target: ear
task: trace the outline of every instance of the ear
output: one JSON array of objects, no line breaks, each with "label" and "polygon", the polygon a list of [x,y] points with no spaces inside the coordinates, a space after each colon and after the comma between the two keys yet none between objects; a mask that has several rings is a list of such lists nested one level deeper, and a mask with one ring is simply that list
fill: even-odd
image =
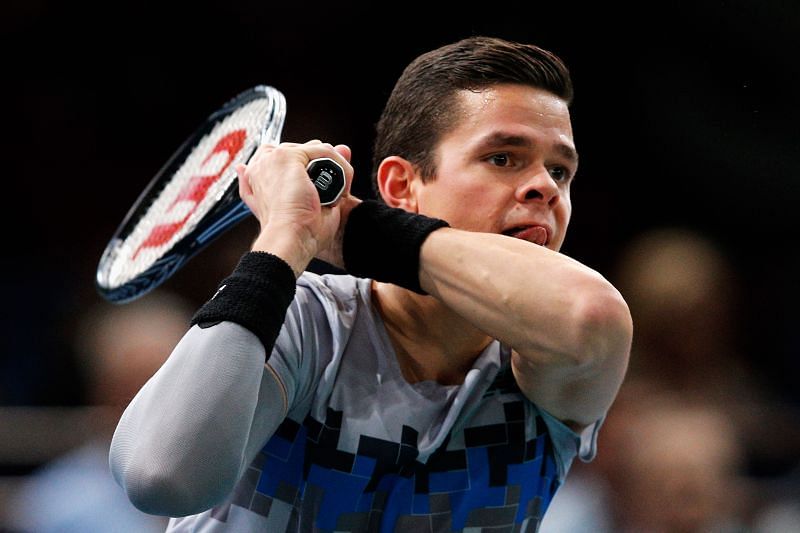
[{"label": "ear", "polygon": [[421,179],[418,174],[415,165],[400,156],[389,156],[382,161],[377,172],[377,184],[381,195],[387,205],[404,209],[404,210],[416,213],[418,209],[416,195],[416,181]]}]

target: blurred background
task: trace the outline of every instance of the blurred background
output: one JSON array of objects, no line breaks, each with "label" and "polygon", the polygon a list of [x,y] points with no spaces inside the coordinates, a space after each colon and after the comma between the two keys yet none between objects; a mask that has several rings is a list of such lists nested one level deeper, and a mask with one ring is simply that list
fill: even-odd
[{"label": "blurred background", "polygon": [[[206,300],[255,237],[255,219],[246,220],[199,255],[163,287],[134,306],[112,306],[99,299],[92,282],[104,246],[144,186],[204,118],[237,93],[258,84],[274,85],[287,96],[288,110],[283,140],[319,139],[352,146],[356,194],[368,198],[373,128],[395,81],[406,64],[421,53],[466,36],[484,34],[535,43],[560,55],[571,69],[576,91],[572,114],[581,167],[573,187],[574,216],[563,252],[597,269],[616,284],[630,303],[636,328],[631,372],[600,436],[598,460],[578,466],[557,499],[544,531],[800,531],[800,388],[800,352],[798,254],[800,171],[800,5],[792,1],[700,1],[629,5],[514,2],[439,4],[406,2],[373,6],[351,3],[192,2],[188,3],[120,2],[99,5],[30,0],[7,0],[0,9],[4,118],[0,155],[6,193],[3,211],[2,294],[6,296],[0,339],[0,531],[86,531],[124,530],[123,519],[102,517],[115,489],[102,469],[107,441],[121,410],[182,334],[192,310]],[[142,531],[152,525],[131,514],[129,531]]]}]

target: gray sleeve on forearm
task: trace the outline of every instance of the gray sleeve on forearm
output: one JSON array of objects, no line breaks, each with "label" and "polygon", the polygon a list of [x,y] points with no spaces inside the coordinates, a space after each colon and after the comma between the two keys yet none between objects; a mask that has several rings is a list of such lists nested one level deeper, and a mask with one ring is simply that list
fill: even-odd
[{"label": "gray sleeve on forearm", "polygon": [[133,399],[120,420],[112,442],[110,460],[113,475],[139,509],[154,514],[182,516],[203,511],[219,503],[229,494],[244,471],[285,417],[288,399],[284,386],[270,369],[265,371],[265,349],[256,336],[243,327],[231,322],[223,322],[208,328],[191,327],[166,362]]}]

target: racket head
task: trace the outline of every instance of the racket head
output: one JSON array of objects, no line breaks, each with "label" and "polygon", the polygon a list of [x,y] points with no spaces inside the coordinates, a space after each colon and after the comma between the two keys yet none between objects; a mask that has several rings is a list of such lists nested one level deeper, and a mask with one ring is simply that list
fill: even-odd
[{"label": "racket head", "polygon": [[260,85],[239,94],[209,116],[170,158],[154,177],[130,209],[104,250],[97,269],[95,284],[100,295],[111,302],[124,303],[139,298],[168,279],[190,259],[207,246],[218,236],[251,213],[239,197],[235,168],[240,163],[246,163],[261,143],[279,144],[286,113],[285,96],[272,86]]}]

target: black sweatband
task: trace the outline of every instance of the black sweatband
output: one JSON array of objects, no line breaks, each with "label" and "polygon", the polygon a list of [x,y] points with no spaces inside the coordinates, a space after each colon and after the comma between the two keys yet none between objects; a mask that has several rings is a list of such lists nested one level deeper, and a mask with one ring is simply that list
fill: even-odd
[{"label": "black sweatband", "polygon": [[343,236],[343,258],[347,272],[357,277],[364,277],[394,284],[421,294],[426,294],[419,284],[419,261],[420,249],[424,241],[431,232],[448,225],[446,221],[408,212],[374,201],[364,201],[350,212]]},{"label": "black sweatband", "polygon": [[223,321],[235,322],[253,332],[261,341],[269,357],[285,318],[286,312],[294,297],[296,286],[296,279],[293,271],[287,263],[277,256],[264,252],[250,252],[243,256],[233,273],[221,282],[214,296],[197,311],[191,321],[192,325],[197,324],[203,327]]}]

